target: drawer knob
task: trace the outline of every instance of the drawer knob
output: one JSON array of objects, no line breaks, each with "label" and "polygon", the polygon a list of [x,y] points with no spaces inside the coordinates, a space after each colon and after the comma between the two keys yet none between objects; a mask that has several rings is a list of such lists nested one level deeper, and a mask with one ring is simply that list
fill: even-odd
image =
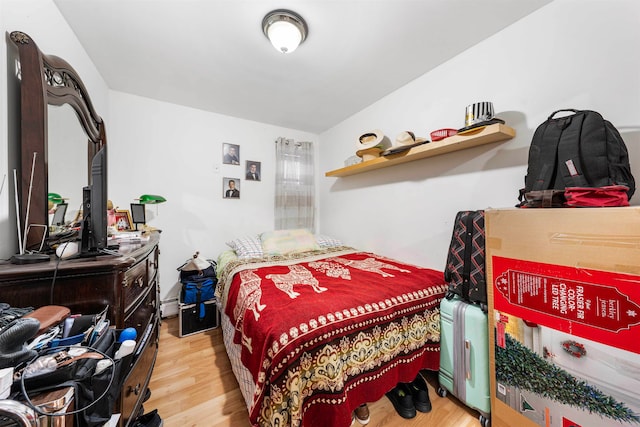
[{"label": "drawer knob", "polygon": [[144,280],[142,276],[139,276],[135,281],[136,285],[139,287],[143,287],[144,283]]},{"label": "drawer knob", "polygon": [[129,393],[132,393],[137,396],[140,393],[141,385],[139,382],[135,387],[130,386],[129,389]]}]

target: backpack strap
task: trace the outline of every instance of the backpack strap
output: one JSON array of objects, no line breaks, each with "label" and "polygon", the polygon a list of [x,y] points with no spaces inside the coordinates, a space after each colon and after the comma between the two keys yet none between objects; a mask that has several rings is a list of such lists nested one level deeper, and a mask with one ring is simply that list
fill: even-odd
[{"label": "backpack strap", "polygon": [[610,157],[609,162],[617,165],[613,170],[612,182],[616,185],[626,185],[629,189],[627,193],[629,201],[630,200],[635,191],[635,180],[631,172],[631,168],[629,162],[629,156],[627,148],[622,137],[619,132],[611,122],[604,120],[607,134],[608,147],[607,152]]},{"label": "backpack strap", "polygon": [[574,114],[579,112],[579,110],[575,109],[561,109],[555,111],[548,117],[548,121],[552,120],[557,113],[564,112],[573,112]]},{"label": "backpack strap", "polygon": [[197,305],[198,309],[198,317],[201,322],[204,319],[205,313],[204,303],[202,301],[202,290],[203,282],[198,281],[200,282],[196,282],[196,289],[197,287],[196,296],[196,300],[195,304]]},{"label": "backpack strap", "polygon": [[533,137],[534,144],[530,151],[529,165],[533,165],[537,166],[533,170],[529,170],[525,185],[525,191],[533,191],[550,189],[553,184],[552,180],[556,173],[556,167],[558,160],[558,146],[560,138],[562,134],[562,129],[558,128],[550,117],[545,124],[537,128]]},{"label": "backpack strap", "polygon": [[567,187],[585,187],[590,186],[584,174],[583,164],[582,159],[590,156],[583,151],[588,150],[589,142],[584,140],[586,112],[573,110],[575,114],[553,120],[562,130],[558,144],[557,150],[559,175],[562,177],[562,183],[558,183],[551,188],[556,189],[563,189]]}]

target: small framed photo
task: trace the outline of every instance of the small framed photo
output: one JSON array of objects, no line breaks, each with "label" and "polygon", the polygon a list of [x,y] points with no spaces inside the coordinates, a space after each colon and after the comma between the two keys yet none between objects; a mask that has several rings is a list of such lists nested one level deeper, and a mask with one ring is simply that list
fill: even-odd
[{"label": "small framed photo", "polygon": [[246,177],[245,175],[246,180],[255,181],[261,181],[261,162],[247,160],[246,163]]},{"label": "small framed photo", "polygon": [[146,212],[144,204],[136,203],[131,203],[130,205],[131,211],[132,223],[137,231],[138,227],[138,224],[146,224]]},{"label": "small framed photo", "polygon": [[115,226],[118,232],[125,231],[133,231],[133,224],[131,216],[129,210],[115,210],[115,219],[116,221]]},{"label": "small framed photo", "polygon": [[223,164],[240,165],[240,146],[235,144],[223,143]]},{"label": "small framed photo", "polygon": [[223,198],[227,198],[240,199],[240,178],[233,178],[223,177]]},{"label": "small framed photo", "polygon": [[57,205],[56,205],[52,220],[51,221],[51,225],[56,226],[61,226],[66,224],[65,220],[65,216],[68,206],[66,203],[61,203]]}]

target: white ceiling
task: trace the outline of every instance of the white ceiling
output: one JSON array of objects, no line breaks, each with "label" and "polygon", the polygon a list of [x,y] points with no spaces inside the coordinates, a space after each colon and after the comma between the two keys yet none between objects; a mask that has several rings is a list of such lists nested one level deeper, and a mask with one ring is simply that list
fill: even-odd
[{"label": "white ceiling", "polygon": [[[315,133],[326,130],[390,93],[546,4],[552,0],[181,0],[54,0],[111,89],[217,113]],[[267,12],[286,7],[304,16],[309,28],[308,38],[295,52],[285,55],[276,51],[262,33],[261,22]]]}]

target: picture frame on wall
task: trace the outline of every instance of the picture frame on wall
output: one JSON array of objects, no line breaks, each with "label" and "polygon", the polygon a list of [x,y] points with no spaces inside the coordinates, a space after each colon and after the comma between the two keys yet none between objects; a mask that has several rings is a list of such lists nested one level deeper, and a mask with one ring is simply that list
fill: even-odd
[{"label": "picture frame on wall", "polygon": [[240,199],[240,178],[235,178],[223,177],[223,198],[228,199]]},{"label": "picture frame on wall", "polygon": [[223,143],[223,164],[240,165],[240,146],[236,144]]},{"label": "picture frame on wall", "polygon": [[249,181],[261,181],[261,162],[248,160],[246,162],[246,172],[245,179]]},{"label": "picture frame on wall", "polygon": [[133,230],[133,224],[130,212],[129,210],[115,210],[115,226],[118,232],[131,231]]}]

